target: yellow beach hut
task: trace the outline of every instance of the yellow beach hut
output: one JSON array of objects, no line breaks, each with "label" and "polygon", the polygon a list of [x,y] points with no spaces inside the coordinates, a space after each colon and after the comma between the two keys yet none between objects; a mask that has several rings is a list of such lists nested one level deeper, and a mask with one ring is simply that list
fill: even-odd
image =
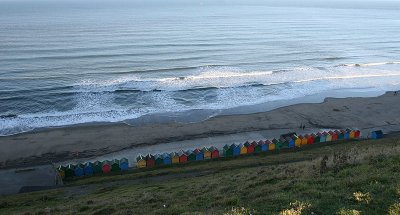
[{"label": "yellow beach hut", "polygon": [[328,142],[332,141],[332,137],[330,133],[326,132],[322,132],[324,133],[322,134],[326,136],[326,142]]},{"label": "yellow beach hut", "polygon": [[276,147],[275,143],[271,142],[270,140],[266,140],[265,142],[268,146],[268,150],[270,151],[274,151]]},{"label": "yellow beach hut", "polygon": [[178,164],[179,162],[179,157],[178,153],[174,152],[170,154],[172,164]]},{"label": "yellow beach hut", "polygon": [[248,151],[246,146],[242,144],[239,145],[240,149],[240,154],[243,155],[243,154],[247,154],[247,150]]},{"label": "yellow beach hut", "polygon": [[136,160],[137,160],[137,167],[140,168],[145,168],[146,166],[146,162],[145,158],[141,155],[139,155]]},{"label": "yellow beach hut", "polygon": [[301,145],[307,145],[308,141],[307,137],[301,136],[303,135],[299,135],[299,139],[301,139]]},{"label": "yellow beach hut", "polygon": [[353,130],[351,130],[349,135],[350,139],[354,139],[355,137],[355,131]]},{"label": "yellow beach hut", "polygon": [[205,159],[211,159],[211,151],[206,147],[204,147],[201,151],[203,152],[204,158]]}]

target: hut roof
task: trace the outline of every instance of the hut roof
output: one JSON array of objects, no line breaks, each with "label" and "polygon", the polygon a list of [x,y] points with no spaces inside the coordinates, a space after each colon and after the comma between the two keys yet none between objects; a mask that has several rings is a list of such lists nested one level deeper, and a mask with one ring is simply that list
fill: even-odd
[{"label": "hut roof", "polygon": [[182,149],[178,154],[180,156],[187,156],[186,151],[185,153]]},{"label": "hut roof", "polygon": [[297,135],[296,132],[288,132],[290,133],[283,134],[282,133],[280,137],[287,139],[286,138],[286,137],[290,137],[294,135],[298,136]]},{"label": "hut roof", "polygon": [[126,158],[121,158],[120,161],[120,163],[127,163],[128,161],[128,159]]},{"label": "hut roof", "polygon": [[171,158],[171,155],[167,153],[163,153],[162,155],[163,159],[167,158]]},{"label": "hut roof", "polygon": [[146,157],[146,161],[148,159],[154,159],[154,156],[151,154],[147,154],[149,155],[146,155],[145,159]]},{"label": "hut roof", "polygon": [[250,144],[247,140],[244,144],[247,148]]},{"label": "hut roof", "polygon": [[265,142],[266,144],[270,144],[273,143],[269,140],[266,140]]},{"label": "hut roof", "polygon": [[251,144],[254,146],[257,146],[259,144],[255,141],[254,140]]},{"label": "hut roof", "polygon": [[137,156],[139,157],[136,158],[136,161],[143,160],[145,159],[141,154]]},{"label": "hut roof", "polygon": [[210,150],[211,152],[215,151],[219,151],[216,147],[212,146],[211,148],[210,146]]},{"label": "hut roof", "polygon": [[[210,148],[205,147],[203,147],[201,151],[204,153],[211,150],[208,149]],[[226,145],[225,144],[224,148],[225,150],[225,145],[226,146],[229,148],[230,147]]]},{"label": "hut roof", "polygon": [[261,140],[259,141],[258,142],[259,145],[265,144],[266,143],[262,140]]}]

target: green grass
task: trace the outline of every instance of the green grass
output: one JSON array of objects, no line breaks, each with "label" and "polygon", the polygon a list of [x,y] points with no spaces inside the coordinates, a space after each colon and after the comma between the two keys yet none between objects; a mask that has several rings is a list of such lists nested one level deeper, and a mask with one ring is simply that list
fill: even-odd
[{"label": "green grass", "polygon": [[0,198],[0,214],[178,214],[283,214],[287,215],[315,213],[319,214],[399,214],[400,208],[400,142],[398,136],[379,140],[353,141],[331,144],[323,144],[305,147],[291,152],[274,153],[246,156],[233,159],[222,159],[154,169],[132,170],[125,174],[118,174],[103,176],[97,176],[66,182],[67,186],[58,189],[22,194]]}]

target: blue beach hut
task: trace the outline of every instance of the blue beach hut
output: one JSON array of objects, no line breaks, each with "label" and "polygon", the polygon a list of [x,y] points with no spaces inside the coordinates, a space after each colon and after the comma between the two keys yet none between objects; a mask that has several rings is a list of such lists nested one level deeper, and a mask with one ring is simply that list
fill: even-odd
[{"label": "blue beach hut", "polygon": [[371,132],[371,138],[374,139],[378,139],[383,138],[383,134],[382,130],[379,130]]},{"label": "blue beach hut", "polygon": [[262,140],[261,139],[258,143],[260,146],[261,144],[261,151],[263,152],[268,151],[268,145]]},{"label": "blue beach hut", "polygon": [[292,148],[295,147],[295,142],[292,138],[288,137],[285,138],[285,139],[288,145],[288,148]]},{"label": "blue beach hut", "polygon": [[94,170],[93,163],[89,162],[88,162],[86,163],[85,164],[83,170],[85,175],[92,175],[94,174]]},{"label": "blue beach hut", "polygon": [[240,146],[238,145],[233,144],[232,143],[231,148],[233,148],[233,156],[239,156],[240,154]]},{"label": "blue beach hut", "polygon": [[163,158],[163,162],[165,165],[169,165],[172,164],[172,159],[170,154],[166,153],[165,152],[162,156]]},{"label": "blue beach hut", "polygon": [[196,156],[195,160],[197,161],[205,159],[204,158],[204,153],[199,149],[195,149],[194,152]]},{"label": "blue beach hut", "polygon": [[347,129],[344,131],[344,139],[350,139],[350,134],[351,130]]},{"label": "blue beach hut", "polygon": [[125,171],[129,169],[129,163],[127,158],[122,158],[120,161],[120,165],[119,163],[121,171]]},{"label": "blue beach hut", "polygon": [[84,171],[83,166],[82,164],[79,164],[75,167],[74,172],[75,176],[79,177],[84,175]]}]

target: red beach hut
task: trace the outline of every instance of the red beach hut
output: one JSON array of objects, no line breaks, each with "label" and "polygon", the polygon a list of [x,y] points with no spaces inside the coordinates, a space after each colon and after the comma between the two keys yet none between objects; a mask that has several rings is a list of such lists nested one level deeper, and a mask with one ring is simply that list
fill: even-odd
[{"label": "red beach hut", "polygon": [[314,137],[312,135],[306,134],[305,136],[307,139],[307,144],[314,144]]},{"label": "red beach hut", "polygon": [[215,147],[214,146],[210,148],[211,153],[211,157],[212,159],[217,158],[219,158],[219,150]]},{"label": "red beach hut", "polygon": [[331,131],[327,132],[331,135],[332,139],[332,141],[337,141],[338,139],[338,135],[333,131]]},{"label": "red beach hut", "polygon": [[155,157],[153,155],[149,154],[145,157],[146,163],[146,167],[154,167],[155,165]]},{"label": "red beach hut", "polygon": [[111,162],[107,160],[105,161],[103,161],[102,166],[102,171],[103,173],[107,173],[111,172]]},{"label": "red beach hut", "polygon": [[245,145],[247,148],[247,154],[251,154],[254,153],[254,149],[255,149],[253,144],[252,144],[248,142],[246,142]]},{"label": "red beach hut", "polygon": [[179,163],[186,163],[188,161],[188,157],[185,152],[181,151],[179,154]]},{"label": "red beach hut", "polygon": [[359,138],[361,134],[360,130],[356,130],[354,136],[355,138]]}]

